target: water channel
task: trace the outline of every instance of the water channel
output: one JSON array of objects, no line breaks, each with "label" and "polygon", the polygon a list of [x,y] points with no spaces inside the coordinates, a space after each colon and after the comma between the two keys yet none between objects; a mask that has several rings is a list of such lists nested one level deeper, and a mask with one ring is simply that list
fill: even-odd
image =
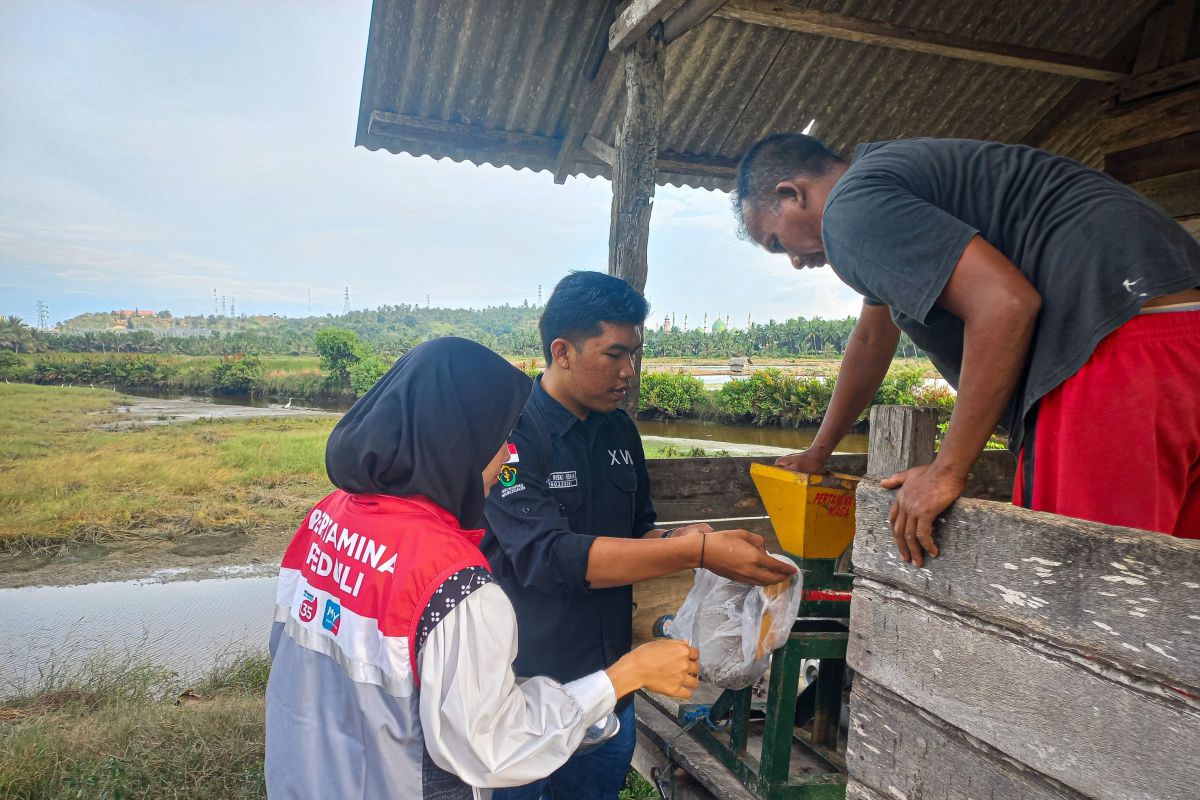
[{"label": "water channel", "polygon": [[[120,660],[132,655],[179,672],[181,689],[212,666],[223,654],[266,647],[274,605],[275,567],[267,566],[225,568],[225,577],[190,579],[186,570],[164,571],[144,580],[95,583],[78,586],[30,587],[0,590],[0,698],[38,684],[46,669],[60,670],[98,655]],[[643,420],[637,426],[649,443],[675,442],[683,448],[701,447],[711,453],[726,449],[732,454],[770,454],[800,450],[810,445],[816,429],[718,425],[689,420],[668,422]],[[221,406],[279,408],[281,404],[260,400],[195,396],[185,399],[190,405],[213,405],[213,417],[222,417]],[[866,434],[851,434],[838,446],[841,451],[865,452]],[[134,395],[168,402],[184,398],[161,393],[129,392]],[[343,412],[344,404],[319,410]],[[183,420],[204,413],[193,410]]]}]

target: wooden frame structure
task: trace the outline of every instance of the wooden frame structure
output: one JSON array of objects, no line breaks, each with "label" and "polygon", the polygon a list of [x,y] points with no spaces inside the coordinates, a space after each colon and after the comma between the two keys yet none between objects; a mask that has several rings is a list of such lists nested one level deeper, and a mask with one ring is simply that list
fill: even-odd
[{"label": "wooden frame structure", "polygon": [[[608,270],[643,291],[655,187],[661,183],[731,190],[740,154],[758,137],[818,121],[817,134],[837,152],[863,141],[922,136],[984,138],[1039,146],[1105,169],[1159,203],[1194,235],[1200,236],[1200,17],[1196,0],[965,0],[952,4],[861,0],[853,17],[835,0],[374,0],[356,144],[376,149],[549,172],[558,184],[575,175],[612,178]],[[968,499],[959,501],[941,525],[936,570],[900,566],[885,527],[888,493],[866,480],[860,487],[850,664],[857,672],[847,764],[849,797],[867,800],[979,796],[1088,799],[1193,797],[1200,780],[1193,755],[1200,750],[1200,640],[1192,621],[1200,621],[1200,547],[1157,535],[1082,523]],[[651,475],[663,520],[738,518],[741,527],[760,527],[739,458],[652,463]],[[662,718],[639,721],[711,788],[727,797],[745,797],[702,762]],[[645,635],[647,617],[676,607],[686,588],[678,577],[638,588],[635,627]],[[873,457],[905,461],[925,448],[912,438],[899,449],[874,447]],[[930,747],[946,759],[936,776],[919,769]],[[935,663],[913,657],[904,640],[929,643]]]}]

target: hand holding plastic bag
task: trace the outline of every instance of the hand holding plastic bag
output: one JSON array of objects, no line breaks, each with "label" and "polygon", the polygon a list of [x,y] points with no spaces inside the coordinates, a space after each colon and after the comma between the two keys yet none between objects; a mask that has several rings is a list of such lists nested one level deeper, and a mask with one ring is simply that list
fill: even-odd
[{"label": "hand holding plastic bag", "polygon": [[[735,582],[703,569],[697,569],[694,584],[671,624],[669,636],[687,641],[700,650],[701,679],[722,688],[737,689],[749,687],[759,680],[765,672],[772,652],[786,642],[799,607],[802,589],[802,576],[798,571],[781,583],[760,587]],[[791,565],[790,559],[770,553],[773,557]]]}]

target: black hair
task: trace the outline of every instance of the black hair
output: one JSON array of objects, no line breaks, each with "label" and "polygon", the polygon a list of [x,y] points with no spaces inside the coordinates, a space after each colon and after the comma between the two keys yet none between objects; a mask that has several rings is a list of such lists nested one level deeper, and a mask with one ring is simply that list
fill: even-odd
[{"label": "black hair", "polygon": [[767,202],[776,203],[775,188],[780,182],[801,175],[814,178],[825,175],[834,165],[844,161],[816,138],[800,133],[780,133],[768,136],[758,141],[744,154],[739,163],[737,186],[732,202],[741,238],[747,238],[743,206],[760,207]]},{"label": "black hair", "polygon": [[650,307],[643,295],[622,279],[595,271],[576,271],[570,273],[556,285],[539,319],[539,329],[547,365],[552,363],[551,344],[555,339],[566,338],[579,348],[583,341],[601,333],[601,322],[642,325],[649,314]]}]

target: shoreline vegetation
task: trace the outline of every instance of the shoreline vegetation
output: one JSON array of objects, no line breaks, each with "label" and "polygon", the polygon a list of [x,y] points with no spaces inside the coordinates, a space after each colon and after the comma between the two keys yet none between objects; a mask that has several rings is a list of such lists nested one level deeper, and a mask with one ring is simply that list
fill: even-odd
[{"label": "shoreline vegetation", "polygon": [[[265,651],[245,651],[219,655],[206,673],[186,677],[132,653],[100,655],[72,665],[67,659],[42,666],[40,676],[0,703],[0,798],[99,798],[125,800],[185,797],[195,800],[264,800],[267,795],[263,778],[265,695],[271,660]],[[651,800],[658,795],[651,785],[632,771],[618,800]]]},{"label": "shoreline vegetation", "polygon": [[[212,315],[176,318],[167,311],[127,311],[81,315],[49,331],[35,330],[14,317],[0,318],[0,380],[60,386],[102,386],[121,390],[181,393],[347,405],[366,392],[400,355],[423,340],[450,335],[467,337],[507,356],[512,363],[532,374],[540,370],[541,358],[537,326],[541,308],[527,304],[479,309],[446,309],[401,305],[321,317],[291,318]],[[733,424],[799,426],[819,424],[855,320],[796,319],[734,328],[718,317],[688,331],[686,316],[682,327],[646,328],[640,411],[652,418],[688,418]],[[875,402],[890,402],[889,396],[949,410],[954,395],[943,387],[923,385],[937,373],[912,342],[901,336],[895,367]],[[750,376],[709,391],[693,374],[749,357]]]},{"label": "shoreline vegetation", "polygon": [[[66,561],[135,561],[139,564],[236,553],[251,559],[275,559],[308,506],[330,490],[323,468],[323,444],[336,421],[332,416],[263,417],[240,420],[204,419],[188,425],[156,425],[118,410],[129,398],[103,389],[113,377],[158,389],[193,391],[204,385],[200,377],[229,364],[241,370],[252,357],[231,358],[114,354],[9,354],[0,361],[0,378],[35,380],[47,385],[0,383],[0,468],[7,478],[0,487],[0,585],[11,575]],[[826,362],[804,368],[825,370],[823,375],[800,376],[769,366],[710,392],[699,378],[672,366],[644,371],[641,383],[641,418],[688,419],[739,425],[800,427],[819,424],[831,396],[836,366]],[[947,418],[955,396],[945,388],[927,385],[927,369],[907,363],[890,373],[873,402],[934,406]],[[330,358],[282,356],[256,359],[265,376],[297,375],[300,382],[345,384],[361,358],[349,363]],[[649,457],[695,457],[726,454],[722,451],[658,444],[648,447]],[[347,336],[341,351],[352,354],[358,344]]]},{"label": "shoreline vegetation", "polygon": [[[173,394],[190,394],[348,406],[392,366],[373,355],[328,360],[314,356],[191,356],[79,353],[16,354],[0,350],[0,381],[48,386],[100,388]],[[643,362],[638,416],[653,419],[692,419],[723,424],[792,427],[819,425],[829,401],[838,369],[837,360],[807,359],[754,367],[749,374],[710,390],[698,376],[695,367],[677,359]],[[927,361],[906,358],[895,363],[872,403],[933,406],[948,414],[953,409],[954,395],[947,387],[926,384],[936,374]],[[539,360],[509,357],[516,366],[534,375],[540,372]]]}]

